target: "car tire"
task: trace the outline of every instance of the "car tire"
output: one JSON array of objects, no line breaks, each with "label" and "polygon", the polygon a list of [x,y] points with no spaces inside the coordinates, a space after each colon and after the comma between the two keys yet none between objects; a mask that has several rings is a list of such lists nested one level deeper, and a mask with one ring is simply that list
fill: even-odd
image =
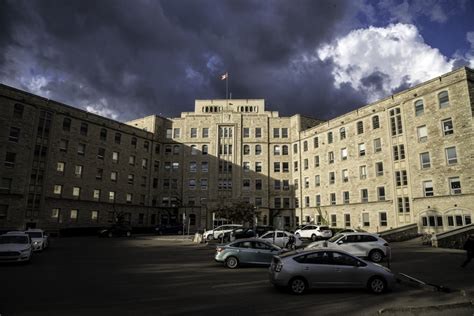
[{"label": "car tire", "polygon": [[235,257],[234,256],[230,256],[225,260],[225,264],[227,268],[232,269],[233,269],[237,268],[239,264],[239,260]]},{"label": "car tire", "polygon": [[378,263],[382,261],[384,257],[383,252],[379,250],[371,250],[369,254],[369,259],[373,262]]},{"label": "car tire", "polygon": [[304,278],[300,277],[295,277],[289,281],[289,289],[292,294],[296,295],[300,295],[304,293],[307,289],[308,286],[306,281]]},{"label": "car tire", "polygon": [[108,232],[107,235],[108,239],[109,238],[113,237],[113,233],[112,232]]},{"label": "car tire", "polygon": [[370,291],[375,294],[381,294],[387,291],[387,284],[384,278],[383,278],[379,276],[375,276],[371,278],[370,278],[368,282],[367,286],[369,290]]},{"label": "car tire", "polygon": [[127,236],[125,237],[131,237],[131,235],[132,235],[130,231],[127,231],[125,235]]},{"label": "car tire", "polygon": [[312,241],[316,241],[317,239],[317,238],[316,234],[312,234],[311,239]]}]

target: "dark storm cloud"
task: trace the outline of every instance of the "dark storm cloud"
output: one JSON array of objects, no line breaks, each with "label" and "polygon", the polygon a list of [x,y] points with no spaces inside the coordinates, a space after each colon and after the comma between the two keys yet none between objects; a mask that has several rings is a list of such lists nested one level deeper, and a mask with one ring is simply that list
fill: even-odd
[{"label": "dark storm cloud", "polygon": [[[297,113],[326,118],[345,112],[363,104],[363,96],[350,88],[334,90],[330,66],[314,59],[314,51],[320,43],[333,39],[337,22],[351,14],[349,4],[341,1],[112,1],[6,1],[0,2],[0,81],[79,107],[109,108],[120,114],[119,119],[124,120],[152,114],[176,116],[182,111],[192,111],[194,99],[221,98],[225,96],[224,83],[217,78],[225,71],[230,72],[230,86],[233,98],[265,98],[271,110],[278,110],[284,115]],[[30,78],[44,79],[45,84],[32,84]]]}]

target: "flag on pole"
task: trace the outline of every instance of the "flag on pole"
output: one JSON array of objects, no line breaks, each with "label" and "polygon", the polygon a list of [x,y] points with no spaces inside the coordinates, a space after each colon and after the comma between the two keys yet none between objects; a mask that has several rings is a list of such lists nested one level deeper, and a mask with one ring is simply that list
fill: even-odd
[{"label": "flag on pole", "polygon": [[228,73],[227,72],[225,73],[222,75],[221,75],[220,79],[223,80],[229,79],[228,78]]}]

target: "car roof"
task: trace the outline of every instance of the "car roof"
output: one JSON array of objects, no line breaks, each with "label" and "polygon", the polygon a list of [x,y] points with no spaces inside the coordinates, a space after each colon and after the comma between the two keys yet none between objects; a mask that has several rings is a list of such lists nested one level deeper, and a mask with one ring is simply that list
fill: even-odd
[{"label": "car roof", "polygon": [[345,235],[345,236],[358,235],[368,235],[376,237],[379,237],[375,235],[376,234],[365,232],[342,232],[344,233],[339,233]]},{"label": "car roof", "polygon": [[32,228],[29,229],[24,232],[44,232],[44,230],[36,228],[32,229]]},{"label": "car roof", "polygon": [[11,232],[7,232],[7,233],[3,235],[7,235],[12,236],[10,235],[17,236],[28,236],[25,232],[21,231],[9,231]]}]

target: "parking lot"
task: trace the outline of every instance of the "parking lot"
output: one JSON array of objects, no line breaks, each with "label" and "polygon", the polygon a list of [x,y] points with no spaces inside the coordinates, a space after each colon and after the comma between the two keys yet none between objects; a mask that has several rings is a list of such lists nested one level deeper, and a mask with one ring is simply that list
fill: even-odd
[{"label": "parking lot", "polygon": [[213,261],[214,248],[203,244],[197,245],[190,242],[159,240],[153,236],[139,236],[130,239],[124,238],[102,239],[91,237],[53,239],[50,248],[41,253],[36,252],[30,264],[9,264],[0,266],[0,312],[1,316],[10,315],[163,315],[183,314],[190,315],[239,314],[268,314],[329,315],[339,314],[374,315],[382,308],[430,305],[467,301],[459,293],[458,289],[466,289],[470,296],[474,281],[474,267],[454,270],[464,257],[462,253],[425,250],[400,244],[393,246],[392,270],[409,274],[433,283],[438,282],[453,289],[452,293],[436,292],[402,283],[389,293],[379,296],[371,294],[364,290],[322,290],[312,291],[302,296],[295,296],[276,290],[268,283],[267,268],[249,267],[230,270]]}]

